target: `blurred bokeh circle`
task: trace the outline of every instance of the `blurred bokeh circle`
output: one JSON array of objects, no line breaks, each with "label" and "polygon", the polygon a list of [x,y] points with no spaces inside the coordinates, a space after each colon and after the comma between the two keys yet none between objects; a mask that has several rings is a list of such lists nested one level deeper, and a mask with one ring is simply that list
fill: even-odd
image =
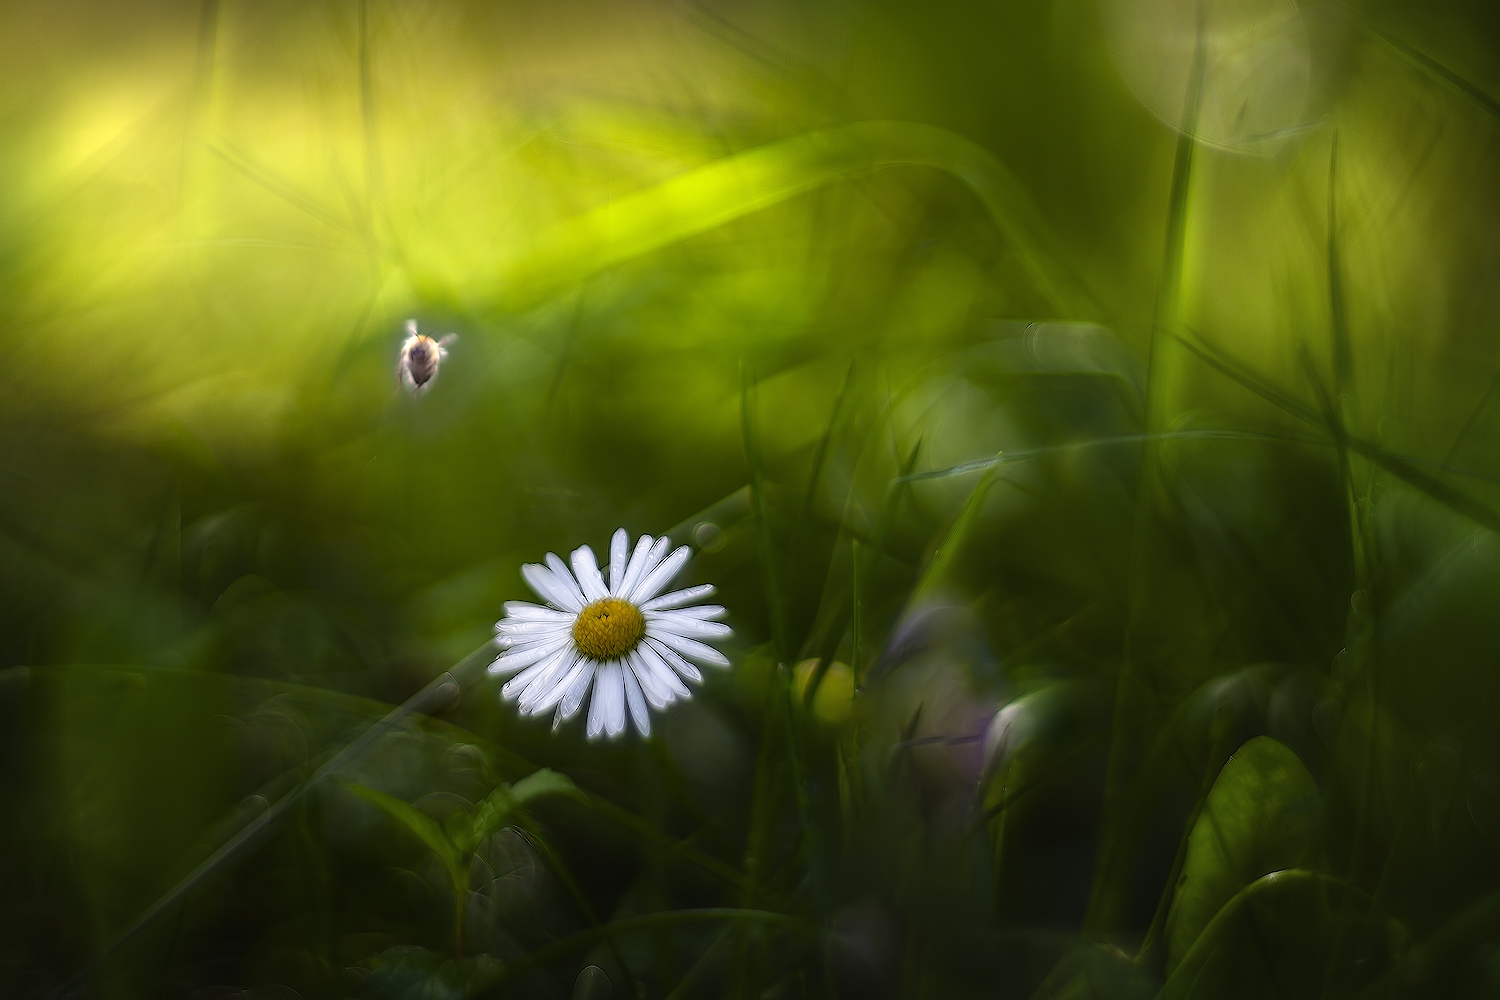
[{"label": "blurred bokeh circle", "polygon": [[1113,61],[1130,91],[1155,117],[1174,130],[1183,132],[1195,57],[1201,44],[1202,68],[1194,137],[1203,143],[1239,152],[1271,153],[1290,136],[1314,127],[1309,110],[1313,105],[1313,35],[1301,9],[1291,0],[1101,0],[1101,23]]}]

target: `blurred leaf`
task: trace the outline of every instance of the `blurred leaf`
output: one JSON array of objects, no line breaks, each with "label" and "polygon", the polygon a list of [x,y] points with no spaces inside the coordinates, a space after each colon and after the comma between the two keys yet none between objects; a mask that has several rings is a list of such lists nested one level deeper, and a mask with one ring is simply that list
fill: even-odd
[{"label": "blurred leaf", "polygon": [[612,990],[608,975],[598,966],[590,965],[581,971],[575,981],[572,996],[574,1000],[610,1000]]},{"label": "blurred leaf", "polygon": [[962,507],[941,539],[912,593],[908,607],[917,608],[941,586],[964,544],[966,537],[983,508],[985,499],[996,480],[1000,466],[996,465],[987,469],[970,492]]},{"label": "blurred leaf", "polygon": [[465,814],[463,836],[454,838],[461,851],[467,855],[488,837],[508,824],[516,810],[528,802],[547,795],[565,795],[587,804],[587,799],[568,776],[543,767],[512,785],[502,785],[493,791],[469,814]]},{"label": "blurred leaf", "polygon": [[516,804],[521,805],[540,797],[548,795],[565,795],[584,802],[588,801],[571,779],[566,775],[548,768],[542,768],[510,786],[510,793]]},{"label": "blurred leaf", "polygon": [[871,121],[847,124],[797,136],[731,156],[647,190],[612,202],[563,224],[541,238],[537,248],[507,266],[500,282],[502,307],[520,312],[571,284],[614,265],[697,234],[833,181],[897,165],[928,166],[950,173],[971,187],[1041,292],[1058,308],[1097,311],[1079,279],[1064,263],[1059,244],[1023,186],[991,152],[952,132],[917,122]]},{"label": "blurred leaf", "polygon": [[1192,998],[1254,998],[1272,996],[1310,1000],[1320,995],[1328,978],[1349,985],[1387,965],[1394,946],[1405,938],[1402,926],[1376,913],[1369,898],[1333,876],[1298,868],[1273,872],[1256,879],[1235,894],[1212,919],[1169,976],[1159,995],[1160,1000],[1188,1000]]},{"label": "blurred leaf", "polygon": [[1076,947],[1061,959],[1034,995],[1035,1000],[1144,1000],[1156,993],[1156,985],[1128,955],[1113,945],[1092,944]]},{"label": "blurred leaf", "polygon": [[382,1000],[460,1000],[485,988],[498,977],[503,966],[494,956],[483,955],[468,959],[448,959],[422,948],[410,946],[398,946],[382,952],[370,962],[370,975],[365,987],[365,995]]},{"label": "blurred leaf", "polygon": [[985,374],[990,369],[1002,374],[1049,376],[1066,375],[1091,375],[1114,379],[1127,389],[1137,406],[1145,399],[1146,366],[1137,352],[1113,331],[1095,324],[1059,322],[1039,323],[1007,323],[1000,325],[996,332],[1011,334],[960,353],[953,360],[967,377]]},{"label": "blurred leaf", "polygon": [[1318,822],[1319,797],[1313,780],[1295,754],[1276,740],[1262,736],[1248,741],[1231,758],[1215,782],[1203,810],[1190,835],[1187,856],[1167,923],[1168,973],[1173,972],[1219,912],[1248,885],[1267,874],[1303,865],[1313,853]]},{"label": "blurred leaf", "polygon": [[466,857],[462,856],[459,848],[438,821],[418,808],[385,793],[358,784],[350,783],[345,786],[354,794],[382,810],[417,835],[437,856],[451,875],[461,870],[466,871]]}]

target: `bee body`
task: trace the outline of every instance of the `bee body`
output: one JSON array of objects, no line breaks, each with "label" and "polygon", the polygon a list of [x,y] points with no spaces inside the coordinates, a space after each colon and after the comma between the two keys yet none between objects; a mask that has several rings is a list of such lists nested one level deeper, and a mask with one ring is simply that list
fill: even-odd
[{"label": "bee body", "polygon": [[400,350],[397,374],[402,385],[414,395],[420,394],[428,388],[437,375],[442,361],[447,355],[447,345],[457,338],[455,334],[448,334],[438,340],[418,333],[416,320],[408,320],[406,326],[408,335]]}]

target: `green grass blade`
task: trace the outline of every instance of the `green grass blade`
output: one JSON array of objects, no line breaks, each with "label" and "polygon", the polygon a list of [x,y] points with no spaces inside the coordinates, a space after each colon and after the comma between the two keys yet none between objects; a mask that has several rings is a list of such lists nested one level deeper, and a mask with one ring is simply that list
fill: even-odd
[{"label": "green grass blade", "polygon": [[1442,461],[1443,466],[1449,464],[1458,453],[1497,389],[1500,385],[1500,374],[1492,378],[1489,385],[1479,401],[1472,410],[1457,434]]},{"label": "green grass blade", "polygon": [[750,475],[751,503],[756,522],[760,561],[773,643],[778,661],[784,663],[789,655],[780,584],[777,569],[773,536],[768,516],[765,495],[762,462],[756,432],[756,400],[755,385],[748,366],[742,366],[741,418],[744,447]]},{"label": "green grass blade", "polygon": [[437,820],[420,809],[388,794],[354,783],[343,785],[353,794],[383,811],[421,839],[452,874],[464,867],[465,858],[460,857],[460,850]]},{"label": "green grass blade", "polygon": [[977,520],[989,491],[996,481],[999,464],[988,469],[970,492],[963,505],[934,551],[908,601],[908,609],[915,608],[932,595],[947,576],[962,547],[973,524]]},{"label": "green grass blade", "polygon": [[739,153],[639,193],[612,202],[561,225],[540,237],[531,250],[505,266],[497,279],[502,290],[491,306],[502,312],[523,312],[591,275],[833,182],[893,166],[927,166],[954,175],[972,190],[1021,261],[1036,286],[1061,313],[1100,313],[1082,283],[1067,266],[1059,243],[1020,182],[991,152],[956,134],[937,127],[909,122],[871,121],[823,129]]},{"label": "green grass blade", "polygon": [[817,486],[831,443],[837,422],[849,394],[855,372],[855,363],[851,361],[841,388],[834,401],[829,418],[816,450],[808,479],[803,508],[804,519],[810,515]]},{"label": "green grass blade", "polygon": [[1338,234],[1339,228],[1337,200],[1338,152],[1338,132],[1334,131],[1329,158],[1327,206],[1327,246],[1326,250],[1329,291],[1331,350],[1334,366],[1334,390],[1336,396],[1352,398],[1354,374],[1354,363],[1349,331]]},{"label": "green grass blade", "polygon": [[522,805],[540,797],[552,795],[562,795],[584,802],[588,802],[569,776],[547,768],[542,768],[513,784],[510,789],[510,795],[517,804]]},{"label": "green grass blade", "polygon": [[[1130,781],[1128,762],[1139,739],[1141,668],[1131,654],[1131,636],[1143,602],[1142,585],[1151,504],[1157,484],[1157,446],[1148,441],[1143,447],[1135,499],[1128,572],[1128,623],[1119,675],[1103,801],[1104,823],[1084,924],[1085,929],[1096,932],[1117,925],[1123,897],[1122,873],[1117,871],[1116,842],[1126,811],[1125,797]],[[1145,411],[1147,433],[1157,432],[1167,425],[1169,399],[1181,359],[1168,355],[1178,323],[1197,130],[1205,57],[1201,9],[1193,58],[1186,86],[1181,130],[1177,140],[1168,203],[1162,267],[1148,351]]]},{"label": "green grass blade", "polygon": [[[1488,477],[1424,460],[1391,453],[1359,437],[1350,435],[1345,438],[1347,448],[1437,501],[1484,527],[1500,531],[1500,513],[1425,472],[1420,466],[1429,465],[1470,478],[1484,480]],[[1247,367],[1226,358],[1221,351],[1212,351],[1178,335],[1176,339],[1207,364],[1291,415],[1335,434],[1342,433],[1341,429],[1328,427],[1326,418],[1316,410],[1296,401],[1249,371]]]},{"label": "green grass blade", "polygon": [[1289,888],[1313,888],[1327,886],[1358,894],[1358,890],[1346,882],[1332,875],[1303,868],[1293,868],[1267,874],[1250,883],[1240,890],[1218,911],[1174,969],[1157,996],[1157,1000],[1174,1000],[1195,995],[1194,987],[1200,974],[1217,949],[1223,947],[1226,928],[1232,927],[1236,918],[1260,896],[1273,891],[1282,891]]},{"label": "green grass blade", "polygon": [[1302,446],[1333,446],[1333,439],[1278,433],[1238,431],[1230,429],[1207,428],[1203,429],[1119,435],[1109,437],[1066,442],[1062,444],[1002,453],[992,457],[945,468],[900,477],[896,482],[914,482],[945,478],[993,469],[1000,466],[1080,449],[1179,440],[1235,440],[1284,443]]},{"label": "green grass blade", "polygon": [[1363,25],[1372,37],[1391,53],[1431,78],[1449,87],[1466,98],[1478,108],[1500,120],[1500,101],[1479,87],[1421,51],[1367,19],[1362,18]]},{"label": "green grass blade", "polygon": [[486,664],[494,650],[493,642],[486,642],[429,683],[405,702],[392,710],[332,757],[300,785],[254,819],[243,829],[148,907],[87,965],[55,990],[50,997],[62,998],[87,979],[104,961],[181,902],[206,881],[239,861],[268,837],[293,808],[326,779],[356,764],[399,724],[412,715],[446,702]]}]

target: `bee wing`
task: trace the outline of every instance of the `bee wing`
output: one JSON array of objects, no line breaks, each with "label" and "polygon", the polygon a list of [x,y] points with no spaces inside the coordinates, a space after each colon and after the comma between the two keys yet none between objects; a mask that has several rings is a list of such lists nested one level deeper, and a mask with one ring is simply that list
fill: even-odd
[{"label": "bee wing", "polygon": [[448,333],[439,340],[437,342],[439,348],[445,351],[447,347],[458,339],[457,333]]},{"label": "bee wing", "polygon": [[418,325],[416,319],[408,319],[405,325],[408,335],[415,338],[418,334]]}]

